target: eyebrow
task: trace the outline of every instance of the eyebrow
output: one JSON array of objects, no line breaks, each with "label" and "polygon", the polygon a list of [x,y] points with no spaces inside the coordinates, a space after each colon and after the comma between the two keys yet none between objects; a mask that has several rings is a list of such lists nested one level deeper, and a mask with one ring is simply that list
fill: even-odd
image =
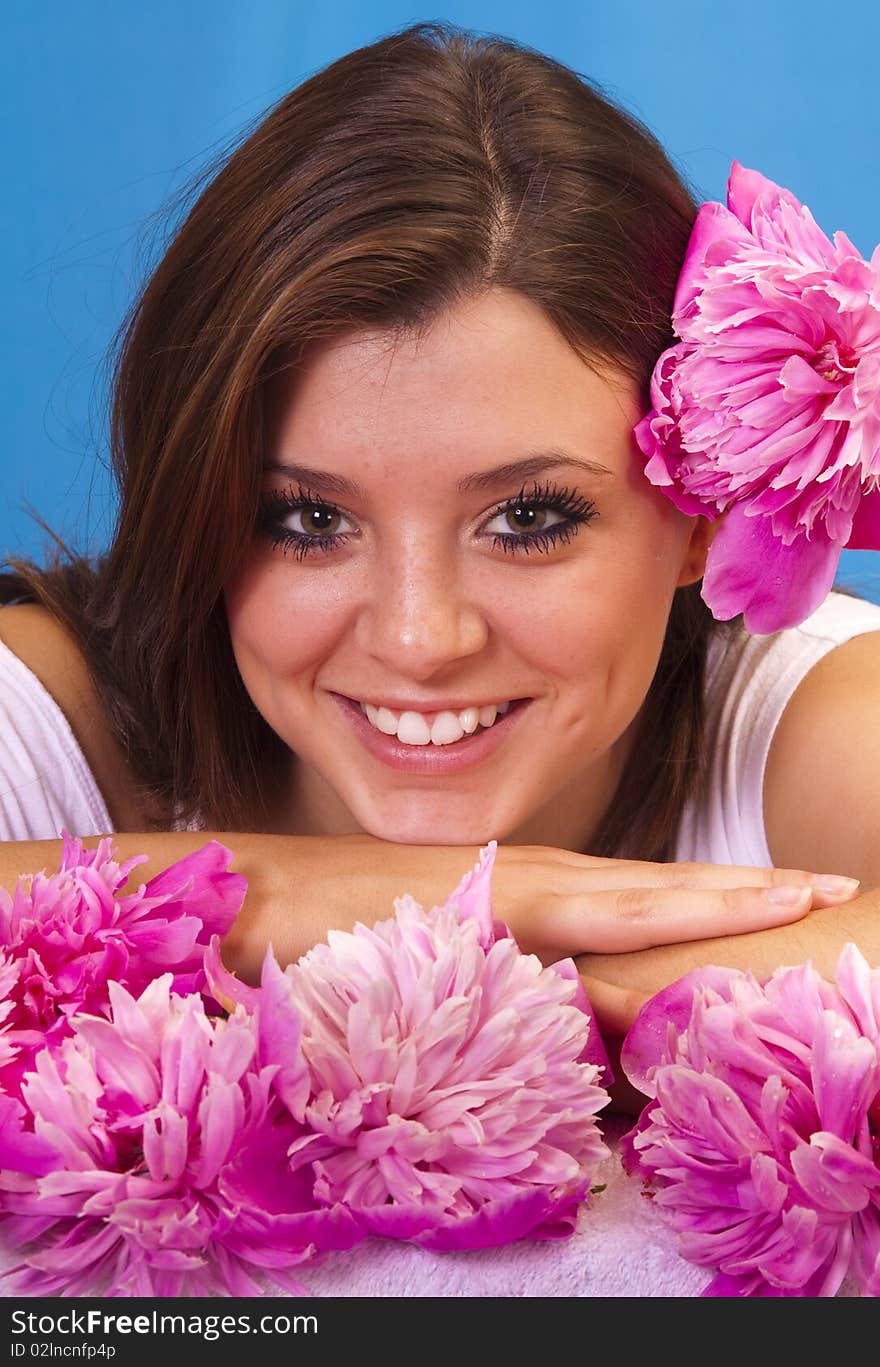
[{"label": "eyebrow", "polygon": [[[595,478],[613,476],[613,472],[597,462],[573,455],[561,448],[532,453],[521,459],[499,465],[488,470],[467,475],[457,483],[459,493],[483,492],[522,480],[562,465],[576,466]],[[318,486],[341,497],[360,499],[365,497],[363,489],[355,482],[345,477],[286,460],[268,462],[266,471],[276,472],[300,481],[304,484]]]},{"label": "eyebrow", "polygon": [[549,469],[564,465],[576,466],[592,476],[612,476],[613,472],[599,463],[582,457],[577,457],[563,449],[552,449],[547,451],[535,452],[519,460],[503,464],[486,471],[467,476],[458,483],[459,492],[485,491],[539,474]]}]

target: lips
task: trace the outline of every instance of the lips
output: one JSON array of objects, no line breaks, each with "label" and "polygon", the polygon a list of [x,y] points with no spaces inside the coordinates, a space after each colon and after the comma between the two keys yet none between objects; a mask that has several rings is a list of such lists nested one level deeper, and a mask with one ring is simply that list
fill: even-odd
[{"label": "lips", "polygon": [[506,714],[498,717],[494,724],[446,745],[437,746],[433,744],[411,745],[400,741],[396,735],[387,735],[374,728],[361,709],[360,702],[336,693],[330,695],[337,704],[357,737],[369,754],[391,768],[414,775],[439,776],[466,771],[479,765],[503,743],[519,725],[533,699],[522,699],[512,702]]}]

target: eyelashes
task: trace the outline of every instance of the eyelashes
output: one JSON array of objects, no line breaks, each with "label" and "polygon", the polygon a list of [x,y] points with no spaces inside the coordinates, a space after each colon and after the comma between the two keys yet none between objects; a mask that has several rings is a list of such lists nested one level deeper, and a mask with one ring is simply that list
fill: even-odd
[{"label": "eyelashes", "polygon": [[548,552],[556,546],[569,543],[582,527],[598,516],[594,502],[585,498],[575,490],[551,483],[533,485],[529,493],[524,485],[516,499],[505,501],[489,518],[490,523],[498,517],[528,517],[533,514],[544,515],[548,512],[559,515],[560,520],[545,527],[542,521],[537,528],[526,529],[519,533],[492,533],[493,547],[511,553]]},{"label": "eyelashes", "polygon": [[[487,524],[504,517],[535,522],[519,531],[490,532],[493,548],[512,554],[546,553],[558,546],[569,543],[580,529],[598,516],[594,503],[568,487],[549,482],[522,488],[515,498],[506,500],[488,515]],[[333,504],[317,496],[301,484],[269,490],[261,497],[257,519],[256,533],[271,545],[301,561],[316,554],[326,554],[345,544],[356,533],[338,530],[336,523],[349,521],[347,515]],[[300,531],[285,524],[297,513],[308,530]],[[559,518],[546,525],[548,513]]]},{"label": "eyelashes", "polygon": [[334,505],[314,495],[304,486],[297,485],[282,489],[274,489],[261,496],[257,519],[256,533],[275,547],[293,553],[296,559],[302,560],[308,555],[330,551],[350,539],[351,534],[323,530],[315,525],[313,533],[296,531],[283,524],[293,513],[309,511],[313,516],[344,519],[346,515]]}]

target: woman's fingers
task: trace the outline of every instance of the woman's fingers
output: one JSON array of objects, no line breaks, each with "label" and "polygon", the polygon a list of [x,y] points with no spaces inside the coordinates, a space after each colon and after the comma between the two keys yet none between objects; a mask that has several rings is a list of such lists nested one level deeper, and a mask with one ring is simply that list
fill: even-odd
[{"label": "woman's fingers", "polygon": [[[579,891],[636,888],[711,890],[791,886],[811,888],[813,908],[835,905],[856,895],[859,888],[859,880],[833,874],[815,873],[810,871],[760,866],[741,866],[693,862],[665,863],[625,860],[602,860],[565,851],[543,851],[543,847],[521,847],[523,854],[530,849],[536,864],[541,863],[555,890]],[[553,855],[552,861],[541,860],[539,852]]]},{"label": "woman's fingers", "polygon": [[[859,880],[845,877],[794,869],[758,866],[734,866],[698,863],[640,864],[636,862],[630,864],[630,885],[698,889],[802,887],[811,889],[813,907],[833,905],[853,897],[858,892]],[[598,875],[605,887],[626,885],[624,881],[617,882],[622,869],[610,874],[606,867]]]},{"label": "woman's fingers", "polygon": [[[625,953],[663,945],[757,931],[800,920],[814,904],[809,885],[793,887],[773,886],[750,888],[688,888],[626,887],[550,896],[543,901],[541,916],[534,919],[527,936],[520,941],[524,948],[531,948],[545,960],[583,953]],[[540,942],[531,947],[524,940],[531,937]]]}]

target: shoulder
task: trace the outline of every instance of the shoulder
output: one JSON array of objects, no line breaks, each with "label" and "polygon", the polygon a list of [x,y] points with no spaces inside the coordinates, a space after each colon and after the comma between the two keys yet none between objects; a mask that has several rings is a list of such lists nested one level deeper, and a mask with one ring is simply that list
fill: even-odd
[{"label": "shoulder", "polygon": [[0,607],[0,639],[36,677],[55,702],[67,720],[98,786],[117,831],[145,829],[146,811],[137,796],[138,786],[113,735],[104,709],[81,651],[72,637],[47,609],[37,604],[18,604]]},{"label": "shoulder", "polygon": [[811,667],[790,698],[774,734],[769,750],[764,782],[764,819],[768,847],[775,866],[851,875],[862,879],[862,891],[880,885],[880,630],[869,630],[835,646]]}]

